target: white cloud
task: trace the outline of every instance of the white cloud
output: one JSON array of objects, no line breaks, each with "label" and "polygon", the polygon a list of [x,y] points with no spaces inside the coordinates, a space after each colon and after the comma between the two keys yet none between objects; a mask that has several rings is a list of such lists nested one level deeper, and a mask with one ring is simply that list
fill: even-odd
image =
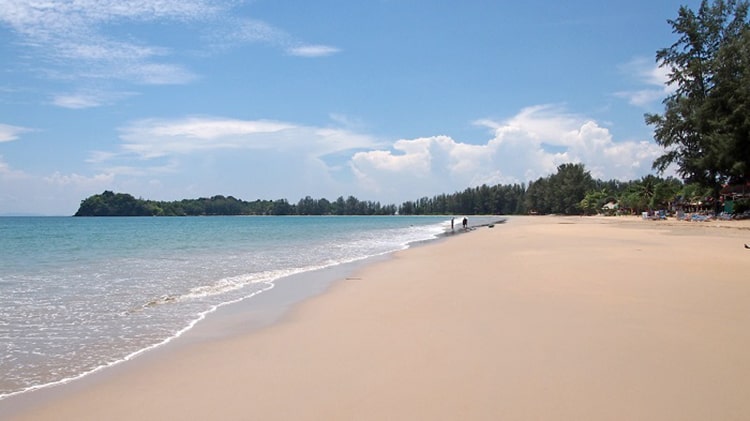
[{"label": "white cloud", "polygon": [[399,140],[388,150],[372,150],[355,153],[350,162],[351,168],[363,187],[370,191],[396,198],[400,191],[421,192],[420,196],[460,190],[483,184],[505,184],[526,182],[553,173],[560,164],[571,162],[583,163],[595,178],[633,179],[649,173],[651,163],[660,153],[660,149],[652,143],[644,141],[614,141],[609,130],[593,120],[569,113],[559,107],[546,105],[526,108],[505,121],[479,120],[476,124],[490,129],[494,137],[482,144],[471,144],[460,142],[446,136]]},{"label": "white cloud", "polygon": [[111,160],[117,157],[119,155],[115,152],[107,151],[93,151],[89,153],[89,157],[85,161],[89,163],[95,164]]},{"label": "white cloud", "polygon": [[[668,67],[655,65],[656,66],[647,67],[642,75],[645,81],[653,85],[658,86],[667,86],[670,76],[670,71],[671,71]],[[665,89],[671,91],[670,87]]]},{"label": "white cloud", "polygon": [[[376,143],[370,137],[339,129],[307,127],[289,123],[266,120],[243,120],[214,117],[189,117],[181,119],[169,120],[153,119],[137,121],[121,129],[122,151],[135,154],[146,159],[165,156],[191,154],[217,150],[236,149],[256,150],[261,149],[294,152],[302,152],[317,156],[355,148],[371,147]],[[99,152],[98,158],[111,158]]]},{"label": "white cloud", "polygon": [[482,160],[482,150],[487,147],[459,143],[446,136],[435,136],[422,138],[397,140],[392,146],[392,151],[374,150],[355,153],[350,162],[351,170],[365,189],[384,197],[395,198],[400,192],[417,191],[425,191],[430,193],[445,192],[442,188],[452,191],[455,185],[452,181],[460,179],[466,180],[473,177],[472,170],[477,170]]},{"label": "white cloud", "polygon": [[114,92],[89,90],[79,92],[60,94],[55,95],[51,101],[52,104],[59,107],[71,109],[81,109],[90,108],[113,104],[121,99],[135,95],[134,93],[128,92]]},{"label": "white cloud", "polygon": [[152,158],[175,154],[188,154],[200,151],[207,151],[221,149],[252,148],[266,148],[272,146],[267,143],[271,136],[295,127],[287,124],[268,121],[249,121],[221,118],[195,117],[176,120],[161,120],[155,119],[138,121],[122,129],[123,150],[134,153],[144,158]]},{"label": "white cloud", "polygon": [[626,91],[622,91],[615,94],[618,97],[625,99],[632,105],[644,108],[650,106],[663,100],[666,96],[664,90],[652,89],[642,89],[644,90]]},{"label": "white cloud", "polygon": [[265,22],[253,19],[243,19],[235,22],[235,24],[225,28],[224,38],[223,41],[228,42],[238,42],[242,43],[249,42],[257,42],[271,44],[282,45],[291,42],[291,37],[288,33]]},{"label": "white cloud", "polygon": [[9,125],[0,123],[0,143],[12,141],[17,140],[22,133],[28,132],[33,130],[27,128],[16,126]]},{"label": "white cloud", "polygon": [[302,45],[304,46],[292,47],[287,50],[290,55],[302,57],[322,57],[332,55],[341,51],[337,48],[333,47],[324,45]]},{"label": "white cloud", "polygon": [[189,72],[178,65],[154,62],[156,58],[170,55],[168,50],[132,40],[125,41],[114,39],[106,34],[105,26],[125,22],[149,22],[159,20],[186,22],[209,19],[222,11],[226,6],[212,2],[199,0],[164,0],[157,2],[142,0],[97,0],[34,2],[19,0],[7,0],[0,9],[0,22],[9,26],[20,36],[22,41],[44,55],[47,60],[69,70],[73,69],[80,76],[123,79],[145,83],[183,83],[191,78]]},{"label": "white cloud", "polygon": [[352,129],[364,127],[364,123],[362,119],[344,114],[338,113],[330,113],[329,117],[331,121],[340,126]]},{"label": "white cloud", "polygon": [[[340,173],[346,169],[338,161],[348,158],[356,150],[378,148],[381,144],[373,137],[344,129],[312,127],[277,121],[261,120],[246,120],[204,116],[175,119],[151,119],[136,121],[120,129],[121,146],[115,151],[92,151],[87,161],[99,172],[116,175],[118,183],[145,197],[191,197],[197,194],[210,195],[225,192],[240,197],[282,197],[293,198],[298,195],[315,194],[339,195],[343,192],[354,193],[353,186]],[[161,182],[145,184],[133,182],[146,177]],[[221,186],[220,191],[215,190],[217,181]],[[131,180],[131,185],[126,185],[124,180]],[[176,185],[166,180],[175,180]]]},{"label": "white cloud", "polygon": [[338,52],[338,48],[321,45],[312,45],[302,42],[286,32],[262,21],[251,19],[239,19],[233,16],[234,9],[241,3],[234,0],[98,0],[52,1],[5,0],[0,8],[0,23],[10,27],[24,44],[42,59],[44,69],[38,69],[41,73],[69,80],[88,80],[92,79],[121,80],[133,83],[152,84],[186,84],[199,77],[178,61],[180,52],[158,45],[162,40],[146,32],[133,32],[124,37],[115,34],[123,24],[149,24],[153,23],[176,24],[167,29],[181,31],[183,38],[192,37],[197,45],[205,34],[211,34],[223,44],[259,42],[271,45],[291,54],[309,57],[326,56]]},{"label": "white cloud", "polygon": [[670,68],[666,67],[660,67],[658,64],[642,58],[637,58],[621,66],[621,71],[631,77],[635,78],[636,82],[647,87],[640,89],[616,92],[615,96],[625,99],[632,105],[644,108],[647,108],[659,103],[667,96],[674,92],[675,87],[668,84]]},{"label": "white cloud", "polygon": [[133,65],[123,67],[122,76],[129,76],[143,84],[160,85],[173,85],[186,84],[199,78],[193,72],[180,65],[156,63],[133,63]]},{"label": "white cloud", "polygon": [[104,174],[97,174],[91,177],[83,176],[75,173],[71,174],[61,174],[60,172],[56,172],[49,176],[43,177],[44,181],[52,185],[59,186],[81,188],[103,188],[112,183],[115,175],[110,173]]},{"label": "white cloud", "polygon": [[163,48],[136,45],[92,36],[84,40],[74,40],[62,41],[57,44],[59,49],[57,52],[60,56],[76,59],[99,61],[118,61],[122,60],[131,61],[139,61],[158,56],[164,56],[168,55],[168,50]]},{"label": "white cloud", "polygon": [[223,8],[215,2],[198,0],[162,0],[157,2],[148,0],[93,0],[32,2],[27,0],[6,0],[0,12],[0,19],[31,39],[47,41],[51,38],[63,36],[64,40],[69,38],[64,35],[73,36],[94,32],[98,25],[122,20],[149,21],[160,19],[171,19],[183,21],[199,20],[217,13]]},{"label": "white cloud", "polygon": [[50,175],[40,175],[14,169],[0,157],[0,214],[21,214],[70,215],[74,213],[75,209],[82,198],[106,189],[111,189],[114,178],[114,174],[96,174],[90,177],[74,173],[66,174],[55,172]]},{"label": "white cloud", "polygon": [[26,178],[28,176],[24,172],[15,170],[8,164],[4,161],[2,156],[0,154],[0,180],[6,181],[7,180],[14,180]]},{"label": "white cloud", "polygon": [[171,136],[202,139],[217,139],[231,137],[237,135],[248,135],[262,133],[271,133],[280,131],[294,127],[292,125],[270,121],[251,121],[230,119],[194,118],[174,121],[160,121],[156,120],[144,121],[140,128],[141,130],[145,130],[156,136]]},{"label": "white cloud", "polygon": [[54,97],[52,103],[59,107],[73,109],[82,109],[96,107],[100,106],[101,104],[100,100],[93,96],[82,94],[71,94],[69,95],[58,95]]},{"label": "white cloud", "polygon": [[220,33],[213,36],[219,43],[231,45],[241,43],[262,43],[282,49],[288,54],[293,56],[306,57],[312,58],[329,56],[340,52],[339,48],[326,45],[304,43],[289,33],[266,22],[253,19],[239,19],[228,25]]},{"label": "white cloud", "polygon": [[498,125],[491,126],[495,131],[496,137],[489,144],[497,143],[501,152],[505,143],[513,145],[517,152],[525,153],[529,158],[528,168],[536,168],[535,174],[551,173],[558,165],[568,162],[579,162],[585,164],[594,177],[624,179],[632,179],[649,172],[651,163],[660,153],[660,149],[655,144],[644,141],[615,141],[607,128],[601,126],[592,119],[569,113],[559,107],[547,105],[527,108],[523,110],[516,116]]}]

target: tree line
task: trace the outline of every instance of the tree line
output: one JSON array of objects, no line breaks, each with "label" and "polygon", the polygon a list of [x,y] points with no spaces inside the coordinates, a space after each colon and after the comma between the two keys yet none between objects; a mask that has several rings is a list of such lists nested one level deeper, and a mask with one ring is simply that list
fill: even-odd
[{"label": "tree line", "polygon": [[205,216],[228,215],[389,215],[397,213],[397,208],[392,205],[383,206],[379,202],[361,201],[352,196],[345,199],[341,197],[332,202],[326,199],[314,199],[309,196],[299,200],[296,204],[289,203],[287,199],[246,201],[230,196],[217,195],[209,198],[187,199],[176,201],[157,201],[138,198],[126,193],[115,193],[111,191],[105,191],[100,194],[93,195],[83,200],[75,216]]},{"label": "tree line", "polygon": [[[484,185],[448,195],[444,194],[403,203],[398,209],[401,214],[425,215],[432,214],[502,214],[506,215],[525,214],[591,215],[601,213],[604,205],[610,202],[616,204],[622,213],[636,213],[673,208],[677,206],[689,207],[698,205],[705,209],[715,210],[719,202],[714,200],[711,187],[703,186],[697,183],[686,184],[673,177],[664,178],[652,175],[645,176],[640,179],[627,181],[594,179],[582,164],[567,163],[559,166],[555,173],[525,184],[502,185],[489,186]],[[750,201],[746,199],[735,203],[735,212],[742,212],[750,206]]]},{"label": "tree line", "polygon": [[651,210],[669,208],[676,203],[712,203],[711,189],[697,184],[686,184],[673,177],[664,178],[648,175],[638,180],[628,181],[593,179],[583,164],[561,164],[553,175],[541,178],[527,184],[497,185],[492,186],[484,185],[449,194],[443,194],[404,202],[399,205],[383,205],[379,202],[363,201],[351,196],[330,201],[324,198],[316,199],[308,196],[293,204],[285,199],[245,201],[231,196],[218,195],[209,198],[187,199],[176,201],[155,201],[136,198],[129,194],[106,191],[83,200],[75,216],[200,216],[223,215],[405,215],[552,214],[577,215],[598,213],[607,202],[617,202],[620,208],[635,213]]}]

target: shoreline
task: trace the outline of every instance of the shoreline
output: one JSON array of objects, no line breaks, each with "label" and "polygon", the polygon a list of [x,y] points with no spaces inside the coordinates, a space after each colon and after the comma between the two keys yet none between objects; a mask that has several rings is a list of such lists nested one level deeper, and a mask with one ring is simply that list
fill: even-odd
[{"label": "shoreline", "polygon": [[[31,386],[27,389],[12,392],[0,398],[0,419],[4,419],[2,410],[6,409],[11,414],[23,411],[32,406],[39,400],[43,401],[65,395],[71,391],[87,387],[90,382],[95,382],[116,374],[118,370],[126,370],[131,365],[150,358],[159,358],[163,355],[191,344],[251,333],[277,323],[292,308],[302,302],[324,293],[335,282],[345,279],[359,268],[388,258],[390,254],[371,256],[363,259],[290,275],[268,282],[270,286],[238,300],[225,302],[203,312],[194,319],[188,322],[184,328],[160,342],[147,346],[129,354],[120,359],[97,367],[74,376],[48,383]],[[441,240],[443,236],[433,240],[413,243],[417,245]]]},{"label": "shoreline", "polygon": [[[738,334],[738,322],[749,322],[747,314],[737,312],[739,300],[750,296],[747,285],[723,278],[750,272],[750,252],[741,248],[750,238],[750,224],[740,224],[729,230],[703,222],[677,222],[694,227],[663,225],[663,221],[602,220],[574,217],[511,217],[507,223],[411,248],[355,269],[356,273],[333,282],[311,297],[303,298],[275,321],[252,331],[237,332],[247,314],[237,307],[236,320],[223,333],[207,332],[204,337],[156,350],[93,378],[67,384],[57,395],[15,413],[21,419],[53,419],[56,414],[82,419],[136,417],[123,409],[136,410],[146,419],[169,418],[186,409],[185,414],[214,414],[215,405],[192,401],[199,396],[222,403],[221,417],[241,420],[250,411],[274,419],[314,419],[314,415],[354,415],[367,408],[365,419],[384,417],[453,419],[463,414],[472,419],[495,419],[501,409],[509,420],[554,415],[543,408],[563,409],[556,418],[617,413],[607,419],[631,419],[645,413],[645,419],[675,418],[698,419],[709,410],[726,415],[748,413],[750,407],[737,398],[748,398],[750,362],[737,353],[750,344],[748,333]],[[661,406],[627,387],[621,390],[642,398],[613,399],[592,386],[598,385],[611,392],[612,385],[591,370],[613,366],[611,374],[632,388],[637,384],[654,393],[654,386],[640,383],[644,360],[633,363],[612,344],[680,360],[677,344],[716,337],[720,354],[736,363],[734,376],[717,360],[718,373],[705,365],[706,354],[688,350],[693,360],[671,365],[697,370],[704,380],[714,377],[732,381],[723,390],[729,409],[714,406],[719,396],[696,385],[712,399],[702,411],[689,401],[675,409],[675,397],[698,399],[681,383],[686,379],[673,369],[660,383],[682,390]],[[310,396],[298,402],[309,414],[292,413],[272,392],[304,391]],[[555,391],[537,411],[526,392]],[[587,410],[575,391],[586,392],[603,400]],[[602,278],[579,273],[583,263],[596,266],[599,258]],[[638,280],[610,273],[612,264],[624,264]],[[342,405],[334,404],[333,397],[315,388],[316,384],[333,388]],[[650,329],[673,338],[660,348],[643,339],[665,342]],[[664,263],[683,262],[674,253],[685,253],[686,268],[665,267]],[[576,339],[583,342],[587,362],[575,356]],[[682,314],[697,302],[704,306],[699,314]],[[588,338],[586,330],[601,332],[603,340]],[[588,374],[575,383],[572,368]],[[644,409],[629,409],[623,403],[639,403]],[[659,279],[677,271],[682,279]],[[515,397],[514,404],[500,399],[503,394]],[[452,380],[436,386],[425,380]],[[551,329],[543,322],[560,325],[561,331]],[[702,294],[718,300],[704,303]],[[647,315],[631,314],[632,306]],[[441,396],[449,402],[430,403]],[[678,327],[679,334],[661,328]],[[671,304],[662,308],[657,297]],[[597,318],[580,318],[576,311]],[[577,256],[576,247],[589,255]],[[628,259],[640,263],[628,268]],[[549,380],[549,371],[561,381]],[[608,308],[594,298],[610,302]],[[358,386],[372,393],[358,393]],[[163,404],[153,401],[155,393]]]},{"label": "shoreline", "polygon": [[[395,251],[286,276],[269,282],[269,286],[241,299],[223,303],[198,315],[180,331],[162,341],[133,352],[120,359],[94,368],[89,371],[48,383],[32,386],[26,389],[12,392],[0,398],[0,420],[4,412],[11,413],[23,412],[38,400],[45,400],[63,395],[86,385],[90,381],[109,376],[117,371],[121,365],[128,366],[153,355],[159,355],[191,343],[214,340],[244,334],[249,334],[277,323],[291,309],[303,301],[308,300],[326,292],[334,283],[346,280],[349,275],[366,266],[388,259],[400,250]],[[468,230],[457,229],[452,232],[447,230],[432,239],[412,242],[406,248],[420,247],[436,241],[442,241],[452,236],[494,223],[505,222],[493,216],[474,216],[482,223],[470,225]]]}]

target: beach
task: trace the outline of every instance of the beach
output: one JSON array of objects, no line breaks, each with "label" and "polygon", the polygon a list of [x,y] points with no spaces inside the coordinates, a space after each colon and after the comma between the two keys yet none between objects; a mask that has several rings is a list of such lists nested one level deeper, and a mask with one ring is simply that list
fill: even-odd
[{"label": "beach", "polygon": [[[239,420],[584,420],[666,420],[747,419],[750,412],[750,270],[750,222],[708,222],[646,221],[635,218],[571,217],[509,217],[508,222],[416,246],[369,264],[330,286],[326,291],[293,307],[277,321],[258,329],[215,328],[223,334],[188,337],[83,380],[0,402],[0,418],[18,420],[137,420],[204,419]],[[219,322],[206,319],[203,330]]]}]

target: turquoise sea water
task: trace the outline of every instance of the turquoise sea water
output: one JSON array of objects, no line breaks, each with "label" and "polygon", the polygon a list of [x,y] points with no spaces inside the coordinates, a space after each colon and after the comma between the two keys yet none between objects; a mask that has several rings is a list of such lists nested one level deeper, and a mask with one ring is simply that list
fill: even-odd
[{"label": "turquoise sea water", "polygon": [[179,336],[208,314],[225,304],[245,300],[273,288],[275,282],[285,277],[397,251],[415,242],[432,240],[451,228],[448,217],[237,217],[135,218],[0,217],[0,399],[48,385],[67,381],[126,359]]}]

